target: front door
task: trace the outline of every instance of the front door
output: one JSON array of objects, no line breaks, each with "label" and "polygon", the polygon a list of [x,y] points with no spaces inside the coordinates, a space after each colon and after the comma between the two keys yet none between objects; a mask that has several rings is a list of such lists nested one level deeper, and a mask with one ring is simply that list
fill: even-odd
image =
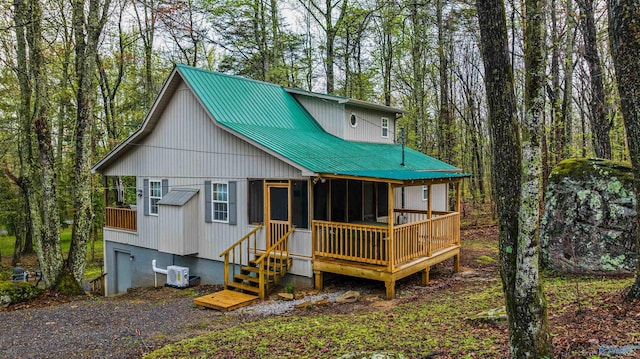
[{"label": "front door", "polygon": [[266,189],[265,193],[266,197],[265,215],[267,246],[269,248],[285,234],[287,233],[290,227],[290,214],[289,183],[266,183]]}]

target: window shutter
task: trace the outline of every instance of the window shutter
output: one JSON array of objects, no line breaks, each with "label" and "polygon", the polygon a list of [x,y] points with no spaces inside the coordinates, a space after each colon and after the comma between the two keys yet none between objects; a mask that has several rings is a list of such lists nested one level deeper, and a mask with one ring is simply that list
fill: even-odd
[{"label": "window shutter", "polygon": [[168,187],[169,189],[168,183],[168,179],[162,179],[161,182],[161,186],[162,194],[163,198],[168,192]]},{"label": "window shutter", "polygon": [[211,181],[205,181],[205,192],[204,190],[205,196],[205,222],[211,223],[213,218],[212,213],[212,194]]},{"label": "window shutter", "polygon": [[149,203],[149,180],[147,179],[143,179],[143,203],[144,215],[148,215],[150,214]]},{"label": "window shutter", "polygon": [[228,223],[233,225],[237,224],[237,181],[229,181],[228,184]]}]

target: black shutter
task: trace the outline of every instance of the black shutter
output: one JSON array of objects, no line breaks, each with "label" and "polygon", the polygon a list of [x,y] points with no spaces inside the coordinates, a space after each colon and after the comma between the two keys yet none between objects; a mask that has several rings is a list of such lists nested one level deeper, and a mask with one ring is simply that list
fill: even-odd
[{"label": "black shutter", "polygon": [[205,181],[205,192],[204,190],[205,196],[205,222],[209,223],[213,222],[212,209],[212,194],[211,181]]},{"label": "black shutter", "polygon": [[143,203],[144,215],[148,215],[150,214],[149,201],[149,180],[144,178],[143,183]]},{"label": "black shutter", "polygon": [[161,182],[162,197],[164,197],[168,192],[169,188],[168,183],[168,179],[162,179]]},{"label": "black shutter", "polygon": [[233,225],[237,224],[237,182],[233,181],[228,182],[228,223]]}]

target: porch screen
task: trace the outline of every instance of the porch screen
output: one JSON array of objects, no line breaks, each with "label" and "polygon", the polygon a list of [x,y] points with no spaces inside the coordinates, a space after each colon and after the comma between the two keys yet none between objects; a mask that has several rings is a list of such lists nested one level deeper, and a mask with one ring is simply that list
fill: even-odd
[{"label": "porch screen", "polygon": [[250,224],[258,224],[264,222],[264,185],[263,180],[251,180],[247,182],[249,187],[248,192],[249,192],[248,201],[248,216]]},{"label": "porch screen", "polygon": [[328,207],[329,185],[329,181],[322,182],[318,181],[318,182],[314,184],[313,194],[314,196],[313,200],[314,208],[314,212],[313,212],[315,220],[328,220]]},{"label": "porch screen", "polygon": [[377,183],[377,208],[378,216],[387,216],[389,211],[388,206],[388,188],[386,183]]},{"label": "porch screen", "polygon": [[292,181],[291,184],[292,206],[292,224],[297,228],[309,228],[309,222],[308,218],[309,214],[308,209],[308,181]]}]

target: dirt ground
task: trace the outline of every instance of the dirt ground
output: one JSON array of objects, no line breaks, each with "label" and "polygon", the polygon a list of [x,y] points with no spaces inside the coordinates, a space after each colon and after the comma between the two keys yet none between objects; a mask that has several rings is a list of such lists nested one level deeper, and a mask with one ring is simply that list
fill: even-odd
[{"label": "dirt ground", "polygon": [[[48,293],[36,299],[0,310],[0,358],[67,358],[71,357],[104,358],[135,358],[172,342],[209,331],[259,319],[263,316],[246,312],[242,314],[226,314],[193,306],[193,297],[217,291],[219,286],[200,286],[183,290],[167,288],[135,288],[125,294],[108,298],[92,296],[66,297]],[[636,333],[636,344],[640,344],[640,302],[628,302],[621,293],[602,293],[602,300],[594,300],[592,305],[577,303],[550,313],[549,317],[556,357],[571,357],[580,348],[593,350],[605,343],[619,343],[621,338],[629,338],[629,333]],[[358,290],[365,294],[357,303],[319,306],[304,310],[298,310],[292,315],[317,315],[343,313],[361,313],[373,311],[388,311],[401,304],[424,300],[425,296],[443,295],[449,290],[463,290],[469,283],[463,276],[453,274],[451,263],[447,261],[432,268],[429,287],[420,287],[420,275],[415,275],[398,282],[396,292],[403,294],[392,301],[382,300],[385,292],[384,284],[342,277],[331,279],[326,283],[325,291]],[[497,228],[483,227],[478,229],[462,231],[462,271],[473,272],[473,280],[497,281]],[[318,294],[310,288],[297,290],[296,297]],[[506,333],[506,323],[494,324],[496,332]],[[263,305],[279,300],[276,292]],[[508,356],[508,348],[504,348],[504,357]]]}]

